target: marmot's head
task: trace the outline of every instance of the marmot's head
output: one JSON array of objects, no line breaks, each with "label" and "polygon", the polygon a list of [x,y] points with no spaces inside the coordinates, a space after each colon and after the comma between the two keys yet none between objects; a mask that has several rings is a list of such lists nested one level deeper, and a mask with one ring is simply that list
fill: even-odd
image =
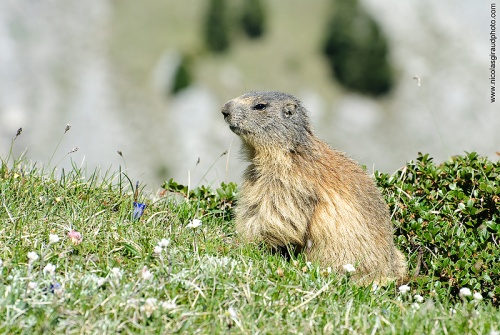
[{"label": "marmot's head", "polygon": [[277,92],[250,92],[227,102],[223,107],[221,112],[232,131],[241,137],[244,142],[256,150],[268,148],[279,150],[295,151],[309,143],[312,132],[309,122],[306,109],[301,104],[299,100],[288,94]]}]

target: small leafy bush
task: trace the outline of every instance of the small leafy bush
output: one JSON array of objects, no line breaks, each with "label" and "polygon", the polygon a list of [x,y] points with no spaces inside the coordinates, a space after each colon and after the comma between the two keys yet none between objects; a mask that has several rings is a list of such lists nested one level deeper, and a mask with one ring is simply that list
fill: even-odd
[{"label": "small leafy bush", "polygon": [[193,63],[191,57],[185,54],[181,56],[180,61],[175,70],[175,73],[173,78],[171,90],[170,94],[176,94],[187,88],[191,85],[193,81],[192,64]]},{"label": "small leafy bush", "polygon": [[225,183],[221,183],[220,187],[214,190],[206,186],[200,186],[190,190],[187,186],[179,184],[171,178],[170,180],[165,182],[162,186],[166,191],[180,196],[193,202],[197,202],[197,205],[202,212],[207,212],[224,218],[230,221],[231,215],[230,209],[231,210],[235,204],[235,200],[237,195],[237,187],[235,183],[231,182],[227,184]]},{"label": "small leafy bush", "polygon": [[246,0],[243,5],[243,14],[241,18],[241,25],[245,34],[251,38],[257,38],[262,37],[265,31],[266,17],[265,9],[261,0]]},{"label": "small leafy bush", "polygon": [[204,33],[205,43],[209,51],[216,53],[222,53],[228,50],[230,46],[230,39],[229,34],[230,28],[227,13],[227,4],[225,0],[210,0],[206,14],[204,28]]},{"label": "small leafy bush", "polygon": [[376,173],[376,180],[388,202],[396,229],[396,241],[408,257],[409,267],[415,281],[419,282],[423,288],[441,295],[446,294],[457,297],[460,288],[467,287],[488,297],[494,305],[499,305],[500,291],[500,211],[500,163],[491,161],[474,153],[467,153],[462,156],[457,156],[442,164],[436,165],[428,154],[420,154],[416,160],[408,163],[394,174]]},{"label": "small leafy bush", "polygon": [[364,9],[360,1],[346,0],[338,0],[334,2],[335,8],[326,28],[326,35],[322,47],[322,51],[329,66],[334,79],[346,89],[363,94],[378,97],[389,93],[394,85],[394,72],[389,61],[390,45],[385,34],[378,23],[372,15]]}]

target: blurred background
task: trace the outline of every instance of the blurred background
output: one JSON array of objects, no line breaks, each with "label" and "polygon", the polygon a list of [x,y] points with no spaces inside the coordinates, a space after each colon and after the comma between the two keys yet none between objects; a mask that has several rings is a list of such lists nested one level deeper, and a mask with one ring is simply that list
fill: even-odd
[{"label": "blurred background", "polygon": [[[26,157],[41,164],[57,165],[59,169],[76,165],[115,171],[121,166],[131,179],[145,182],[151,190],[158,188],[164,180],[174,178],[178,183],[203,184],[217,184],[222,181],[238,181],[246,164],[238,156],[239,140],[223,122],[220,109],[224,102],[251,90],[274,90],[288,92],[300,98],[309,110],[316,133],[333,147],[346,152],[372,171],[393,172],[421,152],[429,153],[439,162],[465,151],[476,151],[495,160],[500,149],[500,103],[490,103],[489,65],[490,4],[484,1],[378,0],[192,0],[187,2],[170,0],[2,0],[0,4],[0,157],[6,157],[18,128],[24,128],[12,147],[16,156],[27,150]],[[73,127],[64,135],[66,123]],[[77,146],[79,151],[67,154]]]}]

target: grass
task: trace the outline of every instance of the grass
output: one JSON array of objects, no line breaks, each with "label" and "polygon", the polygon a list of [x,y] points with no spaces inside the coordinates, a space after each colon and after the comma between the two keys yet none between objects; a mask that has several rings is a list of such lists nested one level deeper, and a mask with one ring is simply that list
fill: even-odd
[{"label": "grass", "polygon": [[[0,333],[9,334],[146,334],[150,333],[221,334],[497,334],[500,329],[500,312],[488,299],[480,300],[469,296],[461,299],[441,291],[433,292],[415,282],[408,282],[410,290],[404,294],[396,285],[378,288],[356,286],[349,279],[349,275],[339,276],[300,258],[287,261],[259,246],[242,244],[235,235],[230,215],[234,193],[214,192],[204,188],[148,195],[139,188],[121,171],[89,173],[75,165],[71,171],[45,170],[25,161],[13,160],[10,153],[0,167]],[[133,201],[147,203],[147,208],[139,221],[133,218]],[[70,238],[70,233],[79,232],[83,238]],[[169,187],[184,189],[170,180]],[[193,225],[194,218],[202,221],[200,226]]]}]

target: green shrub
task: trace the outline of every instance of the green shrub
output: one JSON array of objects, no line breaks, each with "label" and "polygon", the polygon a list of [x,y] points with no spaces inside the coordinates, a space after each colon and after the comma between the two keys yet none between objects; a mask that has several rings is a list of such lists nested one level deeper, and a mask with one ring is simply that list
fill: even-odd
[{"label": "green shrub", "polygon": [[206,186],[200,186],[190,190],[187,186],[179,184],[172,179],[163,183],[162,188],[169,192],[180,196],[188,200],[193,203],[196,203],[202,215],[208,213],[218,217],[222,217],[228,220],[232,219],[230,210],[233,208],[237,194],[237,187],[235,183],[221,183],[220,187],[214,190]]},{"label": "green shrub", "polygon": [[209,4],[205,20],[204,32],[205,42],[206,45],[209,50],[215,52],[223,52],[227,50],[230,45],[228,19],[226,10],[227,5],[225,0],[211,0]]},{"label": "green shrub", "polygon": [[262,2],[259,0],[245,0],[243,6],[243,14],[241,19],[241,23],[243,30],[248,37],[253,38],[257,38],[261,37],[264,33],[265,29],[265,23],[266,19],[265,12]]},{"label": "green shrub", "polygon": [[176,94],[183,90],[191,85],[193,80],[192,69],[192,62],[190,57],[186,55],[182,55],[179,63],[176,69],[174,74],[173,81],[170,94]]},{"label": "green shrub", "polygon": [[327,28],[326,37],[323,47],[323,52],[331,69],[333,77],[343,86],[347,89],[361,93],[376,96],[387,94],[393,86],[393,71],[388,59],[389,49],[388,43],[383,32],[376,21],[359,6],[358,1],[348,0],[335,1],[336,5],[335,11],[330,20]]},{"label": "green shrub", "polygon": [[399,245],[408,256],[410,270],[415,274],[414,280],[420,283],[424,289],[441,295],[446,291],[457,298],[460,288],[467,287],[488,297],[494,305],[499,305],[500,289],[500,221],[499,217],[500,201],[500,163],[491,161],[474,153],[467,153],[462,156],[457,156],[442,164],[436,165],[428,155],[419,154],[417,161],[412,161],[392,175],[381,173],[376,173],[376,179],[388,202],[396,228],[396,238]]}]

